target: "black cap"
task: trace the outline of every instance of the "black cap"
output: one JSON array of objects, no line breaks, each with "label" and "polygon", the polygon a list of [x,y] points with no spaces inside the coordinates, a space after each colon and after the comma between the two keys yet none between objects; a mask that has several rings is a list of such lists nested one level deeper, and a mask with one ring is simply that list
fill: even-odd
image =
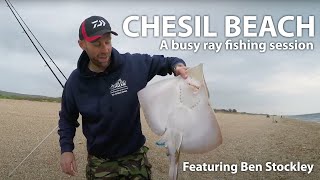
[{"label": "black cap", "polygon": [[115,32],[111,30],[111,27],[108,21],[102,17],[98,16],[91,16],[83,21],[80,26],[79,31],[79,39],[82,40],[84,39],[85,40],[89,42],[94,42],[105,34],[107,33],[111,33],[117,36],[118,34]]}]

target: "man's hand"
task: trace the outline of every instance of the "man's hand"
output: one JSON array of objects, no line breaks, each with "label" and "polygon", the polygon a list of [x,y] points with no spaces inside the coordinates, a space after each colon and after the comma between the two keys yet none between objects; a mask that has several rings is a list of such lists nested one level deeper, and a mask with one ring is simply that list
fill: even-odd
[{"label": "man's hand", "polygon": [[184,64],[180,63],[176,65],[174,69],[174,74],[177,76],[179,76],[179,74],[182,78],[186,79],[188,77],[187,73],[187,69],[188,69]]},{"label": "man's hand", "polygon": [[77,167],[74,155],[72,152],[65,152],[61,154],[61,156],[60,165],[63,172],[69,175],[73,176],[75,175],[77,171]]}]

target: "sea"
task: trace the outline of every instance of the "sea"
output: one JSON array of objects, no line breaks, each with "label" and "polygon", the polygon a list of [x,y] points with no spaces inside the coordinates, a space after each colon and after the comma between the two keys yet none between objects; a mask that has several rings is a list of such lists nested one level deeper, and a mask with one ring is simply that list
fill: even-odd
[{"label": "sea", "polygon": [[312,122],[316,122],[320,123],[320,113],[314,113],[312,114],[308,114],[296,115],[286,116],[289,118],[295,119],[299,120]]}]

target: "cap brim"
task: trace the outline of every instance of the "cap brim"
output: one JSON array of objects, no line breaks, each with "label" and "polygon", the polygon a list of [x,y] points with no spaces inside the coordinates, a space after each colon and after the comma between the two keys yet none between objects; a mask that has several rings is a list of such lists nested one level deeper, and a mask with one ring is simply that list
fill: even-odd
[{"label": "cap brim", "polygon": [[89,40],[91,41],[87,40],[89,42],[94,42],[96,41],[104,35],[108,33],[110,33],[116,36],[118,36],[118,33],[114,32],[115,31],[109,30],[104,29],[102,30],[97,32],[92,36],[88,37],[91,39]]},{"label": "cap brim", "polygon": [[117,36],[119,34],[111,30],[104,29],[102,30],[97,32],[93,35],[100,35],[101,36],[107,33],[111,33]]}]

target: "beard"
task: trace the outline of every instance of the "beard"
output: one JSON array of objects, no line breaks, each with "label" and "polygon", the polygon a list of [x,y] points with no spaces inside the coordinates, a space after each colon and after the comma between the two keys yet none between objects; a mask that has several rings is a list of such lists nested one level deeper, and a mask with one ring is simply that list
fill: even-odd
[{"label": "beard", "polygon": [[101,72],[103,71],[110,65],[111,61],[111,53],[107,54],[105,54],[96,56],[94,57],[90,57],[90,61],[93,66],[94,66],[93,68],[98,71]]},{"label": "beard", "polygon": [[93,63],[97,66],[107,68],[111,61],[111,54],[106,54],[108,55],[99,55],[96,57],[92,58]]}]

